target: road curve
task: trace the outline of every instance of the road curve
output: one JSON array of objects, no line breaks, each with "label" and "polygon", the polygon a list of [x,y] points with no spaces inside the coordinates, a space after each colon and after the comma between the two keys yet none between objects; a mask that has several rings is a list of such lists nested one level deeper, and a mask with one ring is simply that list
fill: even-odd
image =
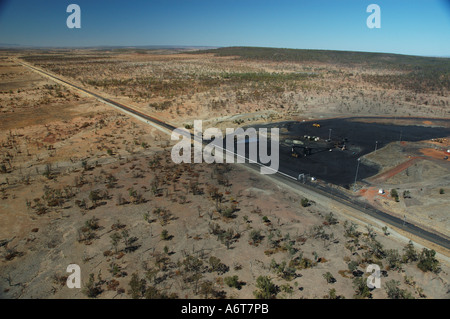
[{"label": "road curve", "polygon": [[[370,205],[359,202],[355,202],[355,200],[341,192],[334,191],[330,193],[326,188],[319,185],[312,185],[300,183],[296,178],[280,172],[270,176],[294,188],[303,188],[312,191],[350,207],[390,225],[445,248],[450,250],[450,241],[447,236],[426,230],[420,227],[405,221],[399,218],[377,209]],[[76,89],[94,97],[103,103],[110,104],[116,107],[155,124],[172,131],[176,129],[176,127],[158,119],[138,111],[130,107],[99,95],[60,78],[56,76],[17,59],[16,62],[36,72],[63,83],[67,86]],[[246,163],[247,166],[259,170],[262,164],[257,163]]]}]

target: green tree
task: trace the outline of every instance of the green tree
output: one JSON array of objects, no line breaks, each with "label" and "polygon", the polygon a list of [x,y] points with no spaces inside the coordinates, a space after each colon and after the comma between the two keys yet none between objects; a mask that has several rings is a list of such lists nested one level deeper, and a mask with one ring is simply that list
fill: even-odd
[{"label": "green tree", "polygon": [[394,198],[397,203],[399,201],[399,197],[398,193],[396,189],[391,189],[391,192],[390,193],[392,198]]},{"label": "green tree", "polygon": [[270,277],[266,276],[259,276],[257,279],[256,284],[257,290],[253,292],[255,298],[260,299],[275,299],[279,291],[279,287],[276,286],[272,281]]},{"label": "green tree", "polygon": [[418,268],[425,272],[430,271],[436,273],[438,273],[440,269],[439,262],[435,257],[436,253],[434,250],[428,250],[427,248],[423,248],[423,249],[418,258],[419,260],[418,265],[417,263]]},{"label": "green tree", "polygon": [[418,255],[415,249],[412,241],[410,240],[408,244],[403,248],[404,254],[402,257],[402,261],[406,263],[411,262],[417,261],[418,257]]},{"label": "green tree", "polygon": [[225,284],[226,284],[230,287],[231,287],[235,288],[239,290],[243,287],[242,286],[244,283],[240,281],[237,275],[232,276],[226,277],[224,279]]}]

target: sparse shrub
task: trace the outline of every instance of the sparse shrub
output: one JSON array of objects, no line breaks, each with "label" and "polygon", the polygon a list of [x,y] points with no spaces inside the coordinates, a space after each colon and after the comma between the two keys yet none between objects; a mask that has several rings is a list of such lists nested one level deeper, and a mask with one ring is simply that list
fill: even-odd
[{"label": "sparse shrub", "polygon": [[353,273],[354,272],[357,270],[359,265],[358,262],[354,261],[350,261],[348,264],[348,267],[349,271]]},{"label": "sparse shrub", "polygon": [[372,295],[368,286],[367,287],[366,279],[361,277],[357,277],[353,279],[353,285],[355,289],[355,293],[354,297],[358,299],[361,298],[370,298],[373,296]]},{"label": "sparse shrub", "polygon": [[270,269],[276,273],[282,278],[289,281],[295,278],[296,276],[296,270],[292,265],[291,263],[287,264],[285,260],[279,264],[273,259],[272,260],[270,265]]},{"label": "sparse shrub", "polygon": [[338,221],[334,216],[332,212],[331,212],[325,216],[325,221],[327,225],[334,225],[338,223]]},{"label": "sparse shrub", "polygon": [[90,230],[94,231],[98,229],[99,228],[98,219],[94,217],[92,217],[92,218],[85,221],[85,227],[86,227]]},{"label": "sparse shrub", "polygon": [[289,267],[291,267],[296,268],[300,270],[310,268],[314,266],[316,264],[310,259],[305,257],[304,258],[302,253],[299,253],[301,254],[294,259],[292,259],[289,263]]},{"label": "sparse shrub", "polygon": [[110,236],[112,245],[114,247],[115,251],[116,254],[118,251],[118,246],[119,242],[122,238],[120,234],[116,233],[114,233]]},{"label": "sparse shrub", "polygon": [[138,299],[144,296],[146,291],[146,283],[145,279],[140,279],[138,275],[135,273],[133,273],[131,279],[129,283],[130,288],[128,292],[131,296],[131,298],[136,299]]},{"label": "sparse shrub", "polygon": [[260,243],[263,237],[261,234],[262,233],[258,230],[252,230],[249,235],[250,241],[250,243],[256,245]]},{"label": "sparse shrub", "polygon": [[401,269],[401,262],[402,260],[400,255],[396,249],[391,249],[386,251],[386,259],[388,263],[389,268],[392,269],[397,270]]},{"label": "sparse shrub", "polygon": [[89,280],[87,284],[85,286],[82,291],[86,296],[90,298],[94,298],[98,296],[103,290],[101,288],[101,283],[99,282],[95,282],[95,279],[94,274],[91,273],[89,276]]},{"label": "sparse shrub", "polygon": [[326,283],[332,283],[336,282],[336,280],[330,272],[325,272],[327,273],[323,274],[324,279],[328,282]]},{"label": "sparse shrub", "polygon": [[359,237],[361,233],[356,230],[357,226],[355,223],[351,222],[350,221],[350,226],[346,220],[344,223],[344,236],[347,237],[353,238],[357,238]]},{"label": "sparse shrub", "polygon": [[306,198],[302,198],[301,201],[301,206],[303,207],[307,207],[311,205],[309,200]]},{"label": "sparse shrub", "polygon": [[92,190],[89,195],[89,199],[93,202],[94,207],[96,207],[99,200],[100,200],[108,198],[108,194],[106,191],[96,190]]},{"label": "sparse shrub", "polygon": [[42,175],[49,179],[52,179],[53,177],[51,166],[51,164],[46,164],[44,171]]},{"label": "sparse shrub", "polygon": [[393,280],[391,280],[386,282],[385,287],[386,292],[388,296],[388,298],[393,299],[413,299],[412,294],[407,291],[398,287],[400,283],[400,282]]},{"label": "sparse shrub", "polygon": [[336,289],[335,288],[331,288],[330,290],[329,288],[328,294],[324,296],[324,299],[343,299],[343,297],[342,296],[338,296],[336,292]]}]

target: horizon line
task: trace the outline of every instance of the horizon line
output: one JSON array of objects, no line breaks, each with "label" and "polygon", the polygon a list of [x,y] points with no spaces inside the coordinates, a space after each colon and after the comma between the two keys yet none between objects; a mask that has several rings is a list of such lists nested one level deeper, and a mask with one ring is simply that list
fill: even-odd
[{"label": "horizon line", "polygon": [[96,45],[62,46],[56,46],[48,45],[50,46],[28,45],[18,44],[0,43],[0,50],[9,49],[85,49],[95,49],[108,48],[112,49],[117,48],[139,48],[146,49],[144,48],[153,49],[186,49],[193,48],[200,49],[205,48],[209,49],[232,48],[259,48],[280,49],[314,51],[332,51],[347,52],[368,53],[387,54],[422,57],[437,58],[450,58],[450,55],[425,55],[405,53],[401,53],[378,51],[347,50],[339,49],[319,49],[307,48],[309,49],[302,48],[282,47],[260,46],[231,45],[227,46],[199,45]]}]

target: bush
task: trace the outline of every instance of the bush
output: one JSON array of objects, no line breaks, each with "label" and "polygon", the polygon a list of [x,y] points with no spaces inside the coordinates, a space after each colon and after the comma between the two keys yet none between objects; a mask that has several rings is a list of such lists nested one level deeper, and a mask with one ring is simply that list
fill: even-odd
[{"label": "bush", "polygon": [[356,271],[359,265],[358,262],[354,261],[350,261],[352,262],[349,262],[348,267],[349,271],[353,273],[355,271]]},{"label": "bush", "polygon": [[164,240],[169,240],[170,238],[168,231],[164,229],[161,233],[161,239]]},{"label": "bush", "polygon": [[355,289],[355,293],[354,297],[357,298],[371,298],[372,295],[371,294],[369,287],[367,286],[366,279],[365,279],[361,277],[357,277],[353,280],[353,284]]},{"label": "bush", "polygon": [[397,202],[399,201],[399,197],[398,193],[396,189],[391,189],[391,197],[395,199],[396,203]]},{"label": "bush", "polygon": [[301,201],[301,205],[302,207],[306,207],[310,206],[310,203],[308,199],[307,198],[303,198]]},{"label": "bush", "polygon": [[440,269],[439,264],[439,262],[435,257],[436,252],[433,250],[429,250],[425,248],[423,248],[423,249],[419,256],[419,261],[417,265],[419,269],[420,269],[425,272],[430,271],[434,273],[438,273]]},{"label": "bush", "polygon": [[224,280],[225,284],[226,284],[230,287],[235,288],[239,290],[242,288],[243,282],[239,281],[239,279],[237,275],[235,275],[233,276],[225,277]]}]

